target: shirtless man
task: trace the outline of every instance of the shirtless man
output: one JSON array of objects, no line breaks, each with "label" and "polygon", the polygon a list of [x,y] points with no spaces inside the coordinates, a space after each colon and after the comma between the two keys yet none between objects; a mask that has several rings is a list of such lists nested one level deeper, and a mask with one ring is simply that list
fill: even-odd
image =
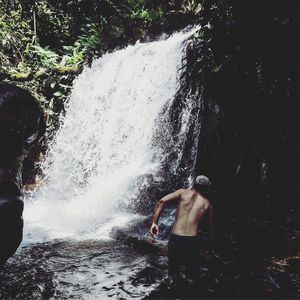
[{"label": "shirtless man", "polygon": [[212,233],[212,207],[206,196],[209,195],[211,183],[209,179],[206,176],[200,175],[195,180],[194,187],[191,189],[180,189],[166,196],[159,200],[156,206],[150,231],[153,237],[157,236],[159,232],[158,221],[161,214],[166,204],[173,202],[177,202],[177,211],[176,220],[169,239],[168,247],[169,269],[169,276],[178,275],[181,267],[184,267],[186,272],[186,276],[189,281],[196,279],[199,273],[200,261],[199,240],[198,235],[199,229],[199,223],[207,214],[210,227],[210,233]]}]

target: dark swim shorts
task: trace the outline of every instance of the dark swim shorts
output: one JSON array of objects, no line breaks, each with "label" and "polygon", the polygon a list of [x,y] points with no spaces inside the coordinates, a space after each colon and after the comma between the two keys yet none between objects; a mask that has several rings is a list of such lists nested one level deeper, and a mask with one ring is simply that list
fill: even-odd
[{"label": "dark swim shorts", "polygon": [[181,269],[185,269],[185,275],[189,278],[194,279],[198,278],[200,270],[200,245],[198,236],[182,236],[171,234],[169,239],[168,248],[168,253],[169,265],[168,270],[169,276],[180,275]]}]

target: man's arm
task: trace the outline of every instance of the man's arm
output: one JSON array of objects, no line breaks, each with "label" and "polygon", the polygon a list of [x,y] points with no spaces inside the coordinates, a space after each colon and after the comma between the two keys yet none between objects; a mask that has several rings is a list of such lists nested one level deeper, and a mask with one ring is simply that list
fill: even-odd
[{"label": "man's arm", "polygon": [[165,206],[168,203],[179,200],[181,196],[181,189],[167,195],[159,200],[156,205],[153,217],[152,224],[150,229],[150,233],[151,233],[153,237],[158,235],[159,230],[158,225],[158,221]]}]

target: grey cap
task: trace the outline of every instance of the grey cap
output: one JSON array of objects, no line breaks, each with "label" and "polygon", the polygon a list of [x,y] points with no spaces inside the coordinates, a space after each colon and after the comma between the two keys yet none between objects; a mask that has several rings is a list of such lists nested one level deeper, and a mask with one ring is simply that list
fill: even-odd
[{"label": "grey cap", "polygon": [[204,175],[200,175],[198,176],[197,176],[195,180],[195,184],[202,186],[206,186],[210,187],[211,186],[211,182],[209,178]]}]

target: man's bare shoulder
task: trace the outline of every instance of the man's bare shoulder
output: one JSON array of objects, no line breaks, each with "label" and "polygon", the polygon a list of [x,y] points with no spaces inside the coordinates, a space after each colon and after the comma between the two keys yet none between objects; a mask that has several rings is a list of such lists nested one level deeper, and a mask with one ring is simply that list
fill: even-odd
[{"label": "man's bare shoulder", "polygon": [[188,189],[181,188],[183,189],[179,189],[178,192],[180,195],[180,200],[187,201],[194,199],[196,196],[197,198],[197,196],[194,190]]},{"label": "man's bare shoulder", "polygon": [[190,201],[194,202],[196,201],[203,206],[208,207],[210,206],[210,204],[209,200],[200,194],[200,193],[193,189],[186,189],[182,188],[177,190],[176,191],[175,193],[179,196],[179,200],[184,202],[188,202]]},{"label": "man's bare shoulder", "polygon": [[177,190],[176,189],[175,193],[180,194],[186,194],[191,193],[191,190],[189,189],[181,188]]},{"label": "man's bare shoulder", "polygon": [[206,208],[207,208],[207,209],[211,207],[210,201],[205,197],[199,193],[195,191],[195,192],[197,195],[197,200],[199,203],[200,204]]}]

